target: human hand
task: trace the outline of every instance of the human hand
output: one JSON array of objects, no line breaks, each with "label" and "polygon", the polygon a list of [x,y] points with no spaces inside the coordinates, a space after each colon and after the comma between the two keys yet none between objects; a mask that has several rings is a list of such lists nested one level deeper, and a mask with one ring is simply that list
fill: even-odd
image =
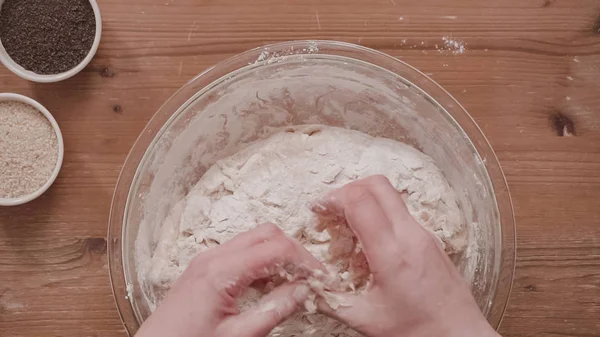
[{"label": "human hand", "polygon": [[319,269],[323,266],[297,242],[287,237],[276,225],[264,224],[248,232],[244,233],[217,247],[199,254],[175,283],[161,304],[138,331],[136,337],[220,337],[225,336],[248,337],[264,337],[277,325],[296,311],[308,297],[310,291],[308,286],[293,282],[285,283],[261,298],[257,306],[240,313],[236,299],[255,281],[267,278],[280,272],[282,268],[298,271]]},{"label": "human hand", "polygon": [[348,324],[356,330],[370,337],[390,337],[394,336],[417,337],[444,336],[479,337],[498,336],[482,315],[466,283],[433,235],[417,223],[410,214],[400,194],[384,176],[372,176],[349,184],[329,194],[314,211],[326,216],[333,216],[345,220],[361,242],[371,273],[370,286],[361,294],[337,293],[343,305],[334,310],[323,301],[318,305],[321,311]]}]

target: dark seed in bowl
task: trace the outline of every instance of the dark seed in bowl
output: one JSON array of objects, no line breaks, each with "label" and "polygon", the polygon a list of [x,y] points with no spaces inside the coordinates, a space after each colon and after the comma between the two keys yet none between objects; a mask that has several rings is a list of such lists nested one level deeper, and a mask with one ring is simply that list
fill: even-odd
[{"label": "dark seed in bowl", "polygon": [[95,19],[93,9],[88,0],[5,0],[0,10],[0,40],[9,56],[17,63],[26,69],[39,74],[57,74],[70,70],[80,63],[87,55],[92,46],[95,36]]}]

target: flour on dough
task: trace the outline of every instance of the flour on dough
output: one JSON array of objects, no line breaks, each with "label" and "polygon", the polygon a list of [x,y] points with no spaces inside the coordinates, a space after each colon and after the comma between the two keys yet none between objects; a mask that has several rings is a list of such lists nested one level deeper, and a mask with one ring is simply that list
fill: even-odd
[{"label": "flour on dough", "polygon": [[[385,175],[397,189],[402,192],[410,212],[419,223],[437,236],[443,243],[448,254],[462,251],[466,244],[466,227],[455,194],[432,159],[414,148],[394,140],[373,137],[356,131],[319,125],[307,125],[283,130],[265,139],[256,141],[233,155],[218,161],[201,178],[185,197],[174,206],[158,234],[149,266],[139,277],[144,289],[150,289],[158,302],[197,253],[214,247],[261,223],[270,222],[279,225],[288,236],[299,239],[312,254],[331,268],[338,268],[327,261],[331,239],[327,231],[316,231],[317,216],[310,210],[310,205],[328,192],[357,179],[377,174]],[[361,336],[345,325],[319,314],[298,313],[272,332],[269,336],[291,336],[312,333],[314,337]],[[246,296],[245,305],[251,305],[261,294],[251,289]],[[154,308],[158,303],[150,303]]]}]

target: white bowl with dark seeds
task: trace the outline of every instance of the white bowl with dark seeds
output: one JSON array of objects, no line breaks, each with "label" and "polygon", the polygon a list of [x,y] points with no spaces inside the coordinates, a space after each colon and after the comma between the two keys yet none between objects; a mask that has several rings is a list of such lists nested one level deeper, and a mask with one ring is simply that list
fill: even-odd
[{"label": "white bowl with dark seeds", "polygon": [[0,0],[0,60],[7,68],[20,77],[27,80],[44,83],[61,81],[70,78],[86,67],[95,55],[101,39],[102,25],[100,11],[96,0]]}]

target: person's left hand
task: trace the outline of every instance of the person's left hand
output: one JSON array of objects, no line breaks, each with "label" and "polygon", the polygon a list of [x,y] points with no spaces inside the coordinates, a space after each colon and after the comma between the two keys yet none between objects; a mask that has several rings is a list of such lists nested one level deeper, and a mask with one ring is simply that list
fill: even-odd
[{"label": "person's left hand", "polygon": [[199,254],[175,283],[163,301],[156,310],[142,326],[136,335],[138,337],[210,337],[225,336],[248,337],[264,337],[275,327],[294,312],[307,299],[309,292],[308,286],[293,282],[285,283],[263,297],[256,307],[240,312],[236,298],[242,294],[252,282],[267,278],[278,273],[281,269],[308,270],[321,269],[322,265],[296,241],[287,237],[275,224],[264,224],[248,232],[241,234],[220,246]]}]

